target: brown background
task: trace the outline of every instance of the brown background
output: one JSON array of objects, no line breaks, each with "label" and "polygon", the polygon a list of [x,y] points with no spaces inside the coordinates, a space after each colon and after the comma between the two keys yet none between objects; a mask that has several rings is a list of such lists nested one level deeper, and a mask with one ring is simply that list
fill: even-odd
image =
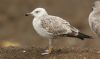
[{"label": "brown background", "polygon": [[28,47],[32,46],[37,47],[41,47],[43,48],[48,46],[48,40],[39,36],[34,30],[32,26],[32,21],[33,17],[31,16],[26,17],[25,14],[25,13],[30,12],[34,9],[38,7],[41,7],[46,9],[49,14],[58,16],[68,20],[71,24],[80,30],[80,31],[89,35],[91,35],[95,37],[95,39],[89,40],[81,40],[74,38],[67,38],[67,37],[63,39],[63,38],[58,39],[60,40],[54,40],[54,43],[53,44],[55,48],[72,47],[72,46],[75,47],[100,47],[100,41],[98,37],[97,39],[97,37],[90,29],[88,22],[88,18],[89,14],[92,10],[92,7],[94,0],[0,0],[0,46],[3,46],[2,42],[8,41],[15,42],[21,45],[19,46],[22,47]]}]

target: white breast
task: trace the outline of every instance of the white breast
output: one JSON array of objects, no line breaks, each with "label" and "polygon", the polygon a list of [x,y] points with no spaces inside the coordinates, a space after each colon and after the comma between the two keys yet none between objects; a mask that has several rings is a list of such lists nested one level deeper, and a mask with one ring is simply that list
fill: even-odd
[{"label": "white breast", "polygon": [[95,24],[94,26],[96,17],[94,14],[95,14],[94,11],[92,11],[89,16],[89,23],[91,30],[95,31],[94,30],[94,28]]},{"label": "white breast", "polygon": [[33,19],[33,23],[32,23],[34,28],[38,34],[44,37],[50,38],[48,37],[50,37],[50,33],[47,32],[41,25],[41,20],[36,18]]}]

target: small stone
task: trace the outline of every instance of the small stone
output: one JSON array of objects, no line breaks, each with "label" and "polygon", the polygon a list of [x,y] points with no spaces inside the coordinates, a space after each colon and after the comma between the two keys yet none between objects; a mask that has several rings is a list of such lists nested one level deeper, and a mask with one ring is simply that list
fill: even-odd
[{"label": "small stone", "polygon": [[25,53],[27,51],[24,50],[21,52]]},{"label": "small stone", "polygon": [[85,56],[84,59],[87,59]]}]

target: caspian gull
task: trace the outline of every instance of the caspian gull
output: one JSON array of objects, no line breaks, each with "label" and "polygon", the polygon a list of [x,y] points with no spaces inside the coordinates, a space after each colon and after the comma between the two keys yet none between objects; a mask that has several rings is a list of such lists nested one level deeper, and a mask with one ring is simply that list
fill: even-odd
[{"label": "caspian gull", "polygon": [[47,51],[46,49],[45,53],[42,53],[42,55],[49,54],[52,52],[52,47],[53,49],[52,44],[52,40],[55,39],[57,38],[55,37],[75,37],[80,39],[83,40],[86,38],[91,38],[91,36],[86,35],[82,33],[80,33],[80,31],[74,27],[70,25],[71,24],[67,21],[61,18],[56,16],[48,15],[48,14],[44,8],[36,8],[36,9],[29,13],[26,13],[26,16],[30,15],[34,16],[33,23],[32,23],[34,28],[38,34],[48,39],[49,39],[49,47]]}]

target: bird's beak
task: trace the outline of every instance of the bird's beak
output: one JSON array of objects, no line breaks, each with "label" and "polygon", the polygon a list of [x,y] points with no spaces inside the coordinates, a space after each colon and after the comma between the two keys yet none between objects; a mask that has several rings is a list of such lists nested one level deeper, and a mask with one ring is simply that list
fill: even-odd
[{"label": "bird's beak", "polygon": [[27,16],[31,15],[31,13],[26,13],[25,16]]}]

